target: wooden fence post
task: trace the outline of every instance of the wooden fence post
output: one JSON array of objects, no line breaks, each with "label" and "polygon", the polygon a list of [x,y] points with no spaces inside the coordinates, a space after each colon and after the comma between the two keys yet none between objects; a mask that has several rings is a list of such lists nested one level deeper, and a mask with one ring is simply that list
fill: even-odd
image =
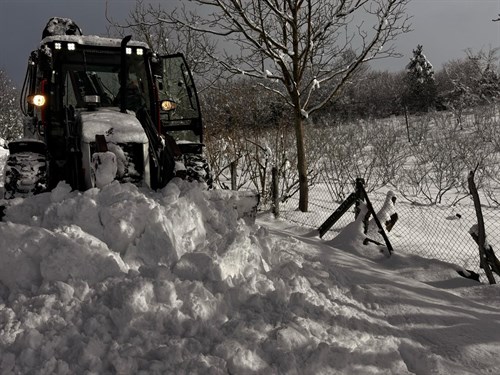
[{"label": "wooden fence post", "polygon": [[272,211],[275,217],[279,217],[280,213],[279,204],[279,191],[278,170],[275,166],[273,167],[272,168]]},{"label": "wooden fence post", "polygon": [[356,198],[354,214],[355,212],[355,219],[357,219],[357,217],[360,211],[359,206],[364,199],[361,186],[362,187],[363,186],[365,182],[363,178],[357,178],[355,181],[355,192]]},{"label": "wooden fence post", "polygon": [[237,176],[237,163],[236,161],[232,161],[230,165],[231,184],[231,190],[235,191],[236,189],[237,191],[237,184],[236,180]]},{"label": "wooden fence post", "polygon": [[468,186],[473,199],[474,204],[478,223],[478,236],[477,243],[479,247],[480,261],[480,266],[485,272],[490,284],[495,284],[496,282],[489,265],[487,259],[485,252],[485,234],[484,221],[482,213],[480,200],[474,180],[475,171],[470,171],[468,178]]},{"label": "wooden fence post", "polygon": [[407,106],[405,104],[404,106],[404,110],[405,120],[407,132],[408,142],[411,143],[410,133],[409,124],[408,114],[407,110]]}]

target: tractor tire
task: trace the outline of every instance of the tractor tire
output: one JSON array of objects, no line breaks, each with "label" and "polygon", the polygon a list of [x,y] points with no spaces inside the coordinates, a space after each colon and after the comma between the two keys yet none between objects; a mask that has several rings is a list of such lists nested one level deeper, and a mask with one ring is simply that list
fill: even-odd
[{"label": "tractor tire", "polygon": [[6,163],[4,174],[4,198],[9,199],[37,194],[41,193],[47,190],[47,164],[45,156],[41,154],[32,152],[19,152],[8,156]]},{"label": "tractor tire", "polygon": [[199,154],[191,154],[184,154],[184,163],[186,170],[186,177],[188,181],[194,181],[203,182],[207,184],[210,189],[213,185],[213,177],[207,159],[203,155]]}]

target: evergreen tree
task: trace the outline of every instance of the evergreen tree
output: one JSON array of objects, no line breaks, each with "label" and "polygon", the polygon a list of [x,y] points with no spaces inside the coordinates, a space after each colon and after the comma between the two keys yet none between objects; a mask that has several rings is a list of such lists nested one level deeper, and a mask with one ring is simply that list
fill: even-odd
[{"label": "evergreen tree", "polygon": [[406,88],[404,96],[404,103],[411,112],[425,112],[432,108],[436,105],[437,91],[434,75],[433,66],[422,52],[423,46],[419,44],[413,52],[413,56],[406,67]]}]

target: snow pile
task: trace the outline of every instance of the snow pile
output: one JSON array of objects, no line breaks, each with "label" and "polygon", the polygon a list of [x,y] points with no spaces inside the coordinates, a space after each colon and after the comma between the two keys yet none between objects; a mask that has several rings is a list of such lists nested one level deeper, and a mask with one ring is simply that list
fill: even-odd
[{"label": "snow pile", "polygon": [[52,17],[47,24],[42,35],[42,39],[48,36],[61,35],[82,35],[82,31],[74,22],[74,21],[68,18],[56,17]]},{"label": "snow pile", "polygon": [[375,247],[365,247],[356,239],[360,230],[359,222],[349,226],[335,242],[327,243],[264,216],[256,224],[240,219],[229,194],[206,191],[196,183],[174,180],[159,192],[146,191],[130,184],[111,184],[79,194],[62,183],[51,193],[12,201],[0,226],[0,373],[75,374],[92,373],[107,374],[405,374],[418,373],[463,374],[498,373],[500,338],[499,289],[460,278],[450,265],[401,254],[388,258]]},{"label": "snow pile", "polygon": [[[95,179],[95,187],[101,188],[115,180],[117,174],[118,168],[117,158],[115,153],[108,151],[106,152],[94,153],[92,156],[91,170],[93,175]],[[123,165],[123,160],[121,164]]]},{"label": "snow pile", "polygon": [[[180,180],[170,184],[160,193],[146,194],[133,185],[112,183],[100,190],[92,189],[83,193],[71,192],[69,186],[61,184],[52,192],[29,198],[13,200],[0,227],[0,275],[3,303],[1,313],[4,330],[1,343],[3,356],[1,371],[27,372],[30,368],[42,368],[44,373],[96,371],[100,373],[113,368],[118,372],[137,373],[138,369],[173,371],[184,357],[190,357],[191,349],[184,347],[189,341],[199,349],[194,358],[204,352],[203,345],[190,336],[208,329],[207,341],[211,339],[220,325],[228,320],[226,313],[229,301],[223,300],[224,291],[258,276],[263,266],[261,251],[249,234],[250,229],[231,206],[225,210],[219,193],[214,201],[201,187]],[[163,356],[170,351],[183,355],[175,360]],[[162,365],[155,363],[154,357],[163,358]],[[79,344],[68,353],[70,342]],[[243,298],[238,291],[232,299]],[[202,282],[213,284],[207,288]]]}]

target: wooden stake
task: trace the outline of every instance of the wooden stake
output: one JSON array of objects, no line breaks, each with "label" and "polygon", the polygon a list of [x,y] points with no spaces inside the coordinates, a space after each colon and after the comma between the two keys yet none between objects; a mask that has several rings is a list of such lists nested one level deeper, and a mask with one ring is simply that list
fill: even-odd
[{"label": "wooden stake", "polygon": [[480,263],[481,268],[483,268],[490,283],[491,284],[496,284],[496,282],[489,265],[486,259],[484,246],[485,242],[485,233],[484,222],[481,207],[480,201],[476,186],[474,180],[475,171],[470,171],[468,178],[468,186],[471,194],[473,198],[478,224],[478,238],[477,242],[479,247]]}]

